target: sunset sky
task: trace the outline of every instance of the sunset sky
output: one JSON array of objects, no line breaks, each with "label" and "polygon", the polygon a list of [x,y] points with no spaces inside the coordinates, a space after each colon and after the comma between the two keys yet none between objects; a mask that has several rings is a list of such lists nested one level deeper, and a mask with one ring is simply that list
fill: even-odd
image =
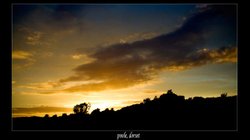
[{"label": "sunset sky", "polygon": [[70,4],[13,4],[12,9],[12,33],[12,107],[14,116],[41,115],[48,113],[61,115],[62,112],[71,113],[74,105],[85,102],[91,102],[91,110],[98,108],[103,109],[112,107],[116,109],[140,102],[146,98],[153,98],[164,93],[169,89],[179,95],[183,95],[187,98],[195,96],[214,97],[226,92],[229,96],[237,94],[237,5],[181,4]]}]

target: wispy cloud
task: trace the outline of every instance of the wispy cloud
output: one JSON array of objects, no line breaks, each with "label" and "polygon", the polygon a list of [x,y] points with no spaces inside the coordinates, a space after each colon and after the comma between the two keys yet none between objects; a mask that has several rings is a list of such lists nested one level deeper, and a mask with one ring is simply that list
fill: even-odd
[{"label": "wispy cloud", "polygon": [[72,59],[79,60],[82,56],[83,55],[72,55]]},{"label": "wispy cloud", "polygon": [[25,88],[39,90],[50,90],[57,87],[62,86],[62,84],[58,82],[43,82],[41,83],[33,83],[26,85],[22,85],[18,86],[21,88]]},{"label": "wispy cloud", "polygon": [[33,32],[33,33],[29,35],[31,36],[27,36],[26,40],[28,41],[26,43],[30,45],[40,45],[41,43],[40,42],[42,41],[40,41],[43,34],[41,33],[43,32]]},{"label": "wispy cloud", "polygon": [[35,27],[25,25],[22,24],[15,27],[14,32],[13,37],[14,37],[16,41],[20,41],[24,43],[26,45],[33,47],[46,47],[51,46],[54,42],[55,44],[56,40],[53,36],[52,31],[54,30],[42,30],[41,26],[35,28]]},{"label": "wispy cloud", "polygon": [[22,50],[18,51],[13,51],[12,54],[12,59],[18,59],[27,60],[31,60],[31,57],[33,57],[33,54],[29,52],[25,51],[20,51]]},{"label": "wispy cloud", "polygon": [[82,63],[85,64],[93,62],[95,59],[92,58],[85,54],[80,54],[79,53],[71,55],[71,58],[74,60],[81,60]]},{"label": "wispy cloud", "polygon": [[30,112],[34,113],[39,112],[60,112],[67,111],[65,112],[72,111],[72,108],[58,107],[57,107],[41,106],[39,107],[23,108],[13,108],[12,111],[14,113],[25,113],[23,112],[27,113]]},{"label": "wispy cloud", "polygon": [[33,53],[27,51],[17,50],[12,52],[13,66],[14,69],[20,69],[26,67],[28,67],[34,64],[37,61],[34,58],[34,57]]},{"label": "wispy cloud", "polygon": [[161,92],[161,91],[156,90],[152,89],[148,89],[143,91],[145,92],[143,93],[152,94],[153,94]]},{"label": "wispy cloud", "polygon": [[143,33],[136,33],[132,34],[120,39],[120,43],[131,43],[138,40],[143,40],[150,39],[157,36],[158,34],[154,32],[147,32]]}]

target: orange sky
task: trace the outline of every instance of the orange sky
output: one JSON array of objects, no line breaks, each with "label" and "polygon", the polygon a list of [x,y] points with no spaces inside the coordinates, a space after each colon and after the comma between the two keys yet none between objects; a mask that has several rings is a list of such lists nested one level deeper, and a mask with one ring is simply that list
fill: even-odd
[{"label": "orange sky", "polygon": [[146,98],[153,98],[162,94],[171,89],[177,94],[187,97],[202,96],[206,97],[217,96],[225,92],[231,95],[237,95],[237,39],[235,9],[236,5],[228,5],[219,7],[213,6],[184,5],[173,5],[169,4],[163,5],[72,5],[22,5],[14,4],[13,9],[12,82],[12,106],[14,116],[26,116],[35,115],[44,116],[45,113],[61,115],[62,111],[70,113],[74,105],[85,102],[91,102],[91,111],[97,108],[103,109],[112,107],[116,109],[142,101]]}]

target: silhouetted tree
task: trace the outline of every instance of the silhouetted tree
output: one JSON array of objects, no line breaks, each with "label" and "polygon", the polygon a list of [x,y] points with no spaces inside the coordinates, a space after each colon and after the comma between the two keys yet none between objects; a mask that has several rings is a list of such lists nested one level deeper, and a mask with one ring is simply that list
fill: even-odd
[{"label": "silhouetted tree", "polygon": [[98,108],[94,110],[91,112],[91,115],[95,115],[94,116],[99,114],[100,113],[100,109]]},{"label": "silhouetted tree", "polygon": [[227,93],[222,93],[220,97],[224,98],[227,97]]},{"label": "silhouetted tree", "polygon": [[64,113],[62,115],[63,118],[67,117],[67,115],[68,114]]},{"label": "silhouetted tree", "polygon": [[159,98],[156,96],[155,95],[154,100],[157,100]]},{"label": "silhouetted tree", "polygon": [[144,105],[145,104],[150,102],[151,101],[150,98],[147,98],[143,100]]},{"label": "silhouetted tree", "polygon": [[173,92],[171,88],[170,90],[168,90],[166,94],[163,94],[160,96],[160,100],[167,100],[169,104],[171,102],[175,102],[176,99],[177,101],[178,96],[174,93]]},{"label": "silhouetted tree", "polygon": [[173,90],[171,89],[167,91],[167,94],[175,94],[171,91]]},{"label": "silhouetted tree", "polygon": [[103,111],[101,112],[106,115],[114,112],[114,108],[108,109],[110,108],[107,108]]},{"label": "silhouetted tree", "polygon": [[73,110],[75,114],[87,114],[91,106],[90,103],[84,103],[80,104],[78,106],[78,104],[74,106]]},{"label": "silhouetted tree", "polygon": [[102,112],[109,112],[109,108],[107,108]]},{"label": "silhouetted tree", "polygon": [[47,114],[45,114],[44,118],[49,118],[49,115]]},{"label": "silhouetted tree", "polygon": [[200,101],[205,99],[202,97],[196,96],[198,97],[193,97],[194,102],[195,101]]},{"label": "silhouetted tree", "polygon": [[80,106],[78,104],[74,106],[73,110],[75,114],[81,113],[80,112]]}]

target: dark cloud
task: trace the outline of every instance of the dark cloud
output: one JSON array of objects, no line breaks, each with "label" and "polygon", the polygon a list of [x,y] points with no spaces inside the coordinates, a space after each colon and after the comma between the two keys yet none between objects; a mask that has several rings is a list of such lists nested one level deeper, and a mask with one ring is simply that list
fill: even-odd
[{"label": "dark cloud", "polygon": [[15,24],[14,29],[17,28],[29,28],[29,30],[33,30],[41,32],[52,33],[52,32],[59,33],[74,31],[81,31],[85,29],[84,13],[85,6],[83,5],[47,5],[27,5],[17,4],[13,6],[13,14],[14,12],[13,23]]},{"label": "dark cloud", "polygon": [[[230,46],[218,48],[205,48],[203,47],[213,36],[207,33],[222,27],[226,23],[231,29],[236,30],[236,6],[232,5],[228,5],[224,6],[209,6],[188,18],[184,24],[177,30],[171,33],[162,35],[151,39],[138,41],[130,43],[117,44],[101,48],[88,56],[95,59],[93,62],[86,64],[79,65],[74,69],[75,75],[61,80],[60,82],[80,81],[97,80],[103,82],[97,83],[91,83],[75,86],[65,89],[65,91],[72,92],[81,91],[85,92],[92,91],[99,91],[109,89],[117,89],[124,88],[147,82],[155,77],[160,71],[165,70],[177,71],[195,67],[211,63],[215,63],[236,62],[237,47],[233,46]],[[230,36],[236,36],[234,33]]]}]

